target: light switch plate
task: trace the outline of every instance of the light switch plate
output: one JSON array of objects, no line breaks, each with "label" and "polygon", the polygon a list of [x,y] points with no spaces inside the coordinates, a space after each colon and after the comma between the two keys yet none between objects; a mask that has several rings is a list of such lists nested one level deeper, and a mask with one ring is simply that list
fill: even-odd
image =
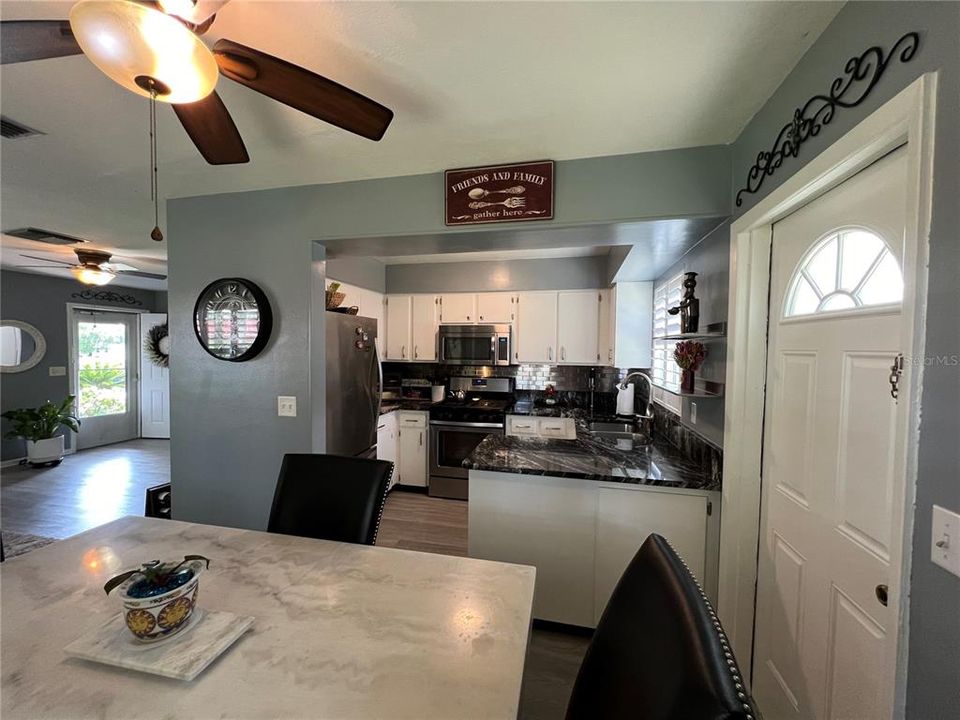
[{"label": "light switch plate", "polygon": [[933,562],[955,575],[960,576],[960,515],[934,504],[932,523],[931,558]]},{"label": "light switch plate", "polygon": [[66,374],[66,366],[49,366],[48,371],[48,376],[52,377],[65,376]]},{"label": "light switch plate", "polygon": [[295,396],[278,396],[277,401],[277,408],[278,416],[283,417],[297,417],[297,400]]}]

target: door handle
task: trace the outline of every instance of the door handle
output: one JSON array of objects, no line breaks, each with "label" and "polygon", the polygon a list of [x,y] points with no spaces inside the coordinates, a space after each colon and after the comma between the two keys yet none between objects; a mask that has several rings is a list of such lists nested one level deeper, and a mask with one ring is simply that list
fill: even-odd
[{"label": "door handle", "polygon": [[416,344],[414,347],[414,358],[417,359],[418,357],[418,347]]},{"label": "door handle", "polygon": [[421,431],[419,435],[419,446],[422,447],[423,447],[423,432]]},{"label": "door handle", "polygon": [[402,345],[401,352],[401,357],[405,359],[406,355],[405,350],[405,345]]},{"label": "door handle", "polygon": [[888,604],[888,586],[885,584],[881,584],[876,586],[875,591],[876,596],[881,605],[887,608]]},{"label": "door handle", "polygon": [[553,359],[552,350],[552,346],[548,346],[548,361],[552,361]]},{"label": "door handle", "polygon": [[561,360],[564,360],[564,362],[566,358],[565,355],[565,347],[562,347],[561,350]]}]

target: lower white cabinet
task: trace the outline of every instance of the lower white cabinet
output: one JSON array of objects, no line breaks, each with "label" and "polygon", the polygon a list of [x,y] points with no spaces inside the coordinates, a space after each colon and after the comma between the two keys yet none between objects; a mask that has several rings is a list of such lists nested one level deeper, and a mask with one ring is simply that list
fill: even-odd
[{"label": "lower white cabinet", "polygon": [[719,540],[719,493],[545,476],[479,471],[471,471],[468,534],[469,557],[533,565],[537,568],[534,618],[594,628],[619,578],[649,533],[660,533],[673,545],[712,599],[716,599]]},{"label": "lower white cabinet", "polygon": [[378,421],[377,436],[377,458],[395,463],[394,471],[390,483],[390,489],[398,483],[399,476],[398,457],[399,453],[398,442],[398,412],[392,412],[380,416]]},{"label": "lower white cabinet", "polygon": [[509,415],[506,418],[506,427],[505,434],[509,436],[534,437],[561,439],[576,439],[576,421],[572,418],[537,417],[533,416]]},{"label": "lower white cabinet", "polygon": [[399,454],[398,462],[399,470],[398,482],[405,486],[427,487],[428,483],[428,416],[427,412],[399,411],[398,416]]}]

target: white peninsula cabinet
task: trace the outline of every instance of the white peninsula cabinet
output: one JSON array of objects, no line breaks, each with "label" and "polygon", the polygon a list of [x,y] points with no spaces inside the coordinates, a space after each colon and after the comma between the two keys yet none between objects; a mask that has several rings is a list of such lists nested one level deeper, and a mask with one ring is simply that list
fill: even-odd
[{"label": "white peninsula cabinet", "polygon": [[720,492],[503,472],[471,471],[468,534],[469,557],[532,565],[537,568],[534,618],[586,627],[595,627],[619,578],[649,533],[662,534],[684,559],[712,599],[716,599],[719,541]]},{"label": "white peninsula cabinet", "polygon": [[417,411],[400,411],[398,417],[399,455],[397,464],[399,473],[398,483],[407,486],[424,487],[428,486],[428,413]]}]

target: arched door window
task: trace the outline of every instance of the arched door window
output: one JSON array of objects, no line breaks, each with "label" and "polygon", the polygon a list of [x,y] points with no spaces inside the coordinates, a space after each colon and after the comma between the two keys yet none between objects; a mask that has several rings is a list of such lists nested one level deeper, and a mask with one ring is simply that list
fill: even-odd
[{"label": "arched door window", "polygon": [[897,260],[882,238],[870,231],[859,228],[848,228],[831,233],[810,250],[801,261],[790,283],[784,315],[790,317],[813,315],[901,303],[903,295],[903,277]]}]

